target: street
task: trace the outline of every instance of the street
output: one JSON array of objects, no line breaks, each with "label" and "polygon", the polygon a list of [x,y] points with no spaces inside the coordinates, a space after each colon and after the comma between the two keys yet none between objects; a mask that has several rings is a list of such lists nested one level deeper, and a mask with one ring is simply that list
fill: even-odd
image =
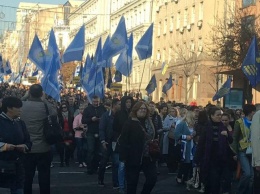
[{"label": "street", "polygon": [[[108,169],[105,175],[105,187],[99,187],[97,184],[97,174],[89,175],[86,172],[86,168],[78,168],[78,164],[71,162],[71,167],[59,167],[59,163],[55,162],[54,163],[55,167],[51,168],[51,193],[56,194],[114,194],[118,194],[117,190],[113,190],[112,185],[111,173],[111,169]],[[158,175],[158,180],[154,189],[153,190],[152,194],[183,194],[187,193],[192,194],[199,193],[194,191],[187,191],[184,185],[177,185],[175,181],[176,174],[167,175],[167,167],[159,167],[160,175]],[[33,194],[40,194],[39,189],[37,177],[37,173],[34,180],[33,189]],[[140,193],[144,182],[144,177],[141,172],[137,193]],[[0,189],[0,194],[9,194],[9,191],[5,189]]]}]

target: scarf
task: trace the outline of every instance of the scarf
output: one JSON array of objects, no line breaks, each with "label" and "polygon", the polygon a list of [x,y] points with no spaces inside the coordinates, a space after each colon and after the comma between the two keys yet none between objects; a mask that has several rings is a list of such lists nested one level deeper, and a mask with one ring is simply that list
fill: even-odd
[{"label": "scarf", "polygon": [[243,119],[245,125],[249,130],[252,122],[253,121],[248,120],[245,116]]}]

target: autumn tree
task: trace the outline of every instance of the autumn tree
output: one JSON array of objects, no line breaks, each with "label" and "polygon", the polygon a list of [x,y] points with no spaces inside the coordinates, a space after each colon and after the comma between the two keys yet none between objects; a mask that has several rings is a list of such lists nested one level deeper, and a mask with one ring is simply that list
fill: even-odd
[{"label": "autumn tree", "polygon": [[[223,18],[216,18],[216,22],[214,26],[212,26],[212,30],[209,36],[208,50],[211,54],[213,58],[217,60],[219,65],[227,68],[230,70],[241,70],[241,66],[246,55],[251,41],[256,34],[257,38],[260,31],[258,23],[259,23],[259,17],[254,14],[253,10],[247,9],[239,9],[235,10],[228,9],[228,16]],[[244,75],[245,88],[244,93],[245,93],[245,97],[248,103],[252,102],[252,88]]]},{"label": "autumn tree", "polygon": [[181,67],[179,71],[183,71],[179,73],[182,75],[183,75],[185,84],[184,86],[185,104],[187,104],[188,103],[189,93],[193,85],[194,76],[196,73],[197,72],[199,63],[198,62],[198,58],[201,53],[202,52],[198,53],[194,52],[193,48],[187,45],[188,44],[183,44],[181,47],[180,45],[174,49],[175,54],[178,56],[175,66],[177,70],[179,65],[179,67]]}]

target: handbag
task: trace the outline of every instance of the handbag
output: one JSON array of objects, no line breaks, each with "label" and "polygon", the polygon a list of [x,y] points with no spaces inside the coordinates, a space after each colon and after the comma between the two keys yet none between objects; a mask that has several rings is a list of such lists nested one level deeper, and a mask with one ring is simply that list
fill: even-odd
[{"label": "handbag", "polygon": [[45,108],[47,116],[47,117],[44,121],[44,125],[43,132],[46,142],[50,144],[51,145],[55,144],[61,141],[62,141],[63,138],[61,126],[59,124],[57,120],[57,117],[55,116],[50,115],[49,112],[48,108],[46,103],[44,103]]},{"label": "handbag", "polygon": [[0,160],[0,175],[16,175],[16,161],[10,161]]},{"label": "handbag", "polygon": [[171,128],[168,133],[168,137],[169,139],[173,139],[174,141],[174,132]]},{"label": "handbag", "polygon": [[154,133],[152,134],[154,134],[152,139],[151,142],[150,140],[148,144],[149,148],[149,155],[154,159],[159,159],[161,154],[160,149],[159,143],[158,139],[155,139],[155,129],[153,125],[153,124],[149,118],[148,120],[150,124],[153,129]]},{"label": "handbag", "polygon": [[159,143],[158,139],[154,139],[150,141],[148,145],[149,145],[149,154],[152,158],[157,159],[159,159],[160,155],[161,155],[160,150]]}]

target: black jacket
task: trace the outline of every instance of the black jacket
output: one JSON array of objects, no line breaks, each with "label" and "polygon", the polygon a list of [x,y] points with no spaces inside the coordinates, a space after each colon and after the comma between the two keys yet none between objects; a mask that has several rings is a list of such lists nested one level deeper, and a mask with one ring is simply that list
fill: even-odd
[{"label": "black jacket", "polygon": [[131,109],[129,110],[127,110],[126,106],[126,102],[129,98],[131,101],[131,107],[133,107],[134,102],[132,97],[128,96],[123,96],[121,100],[121,110],[116,113],[114,118],[113,127],[115,137],[118,138],[121,133],[123,127],[126,121],[128,120]]},{"label": "black jacket", "polygon": [[[0,142],[16,145],[23,144],[24,144],[29,148],[28,152],[31,149],[32,143],[31,143],[29,134],[23,121],[18,119],[13,121],[8,118],[7,118],[1,114],[0,117]],[[15,150],[13,151],[8,151],[0,152],[0,159],[3,160],[15,160],[24,156],[24,153]]]},{"label": "black jacket", "polygon": [[87,124],[88,126],[88,133],[99,133],[99,120],[97,121],[92,121],[92,117],[94,117],[101,118],[102,114],[106,112],[106,111],[105,107],[101,105],[97,107],[95,107],[92,105],[91,105],[86,108],[85,109],[83,113],[82,120],[82,124]]},{"label": "black jacket", "polygon": [[145,134],[139,121],[132,120],[130,117],[125,123],[121,135],[119,139],[120,151],[120,159],[121,161],[125,161],[127,165],[140,165],[142,162],[145,140]]}]

